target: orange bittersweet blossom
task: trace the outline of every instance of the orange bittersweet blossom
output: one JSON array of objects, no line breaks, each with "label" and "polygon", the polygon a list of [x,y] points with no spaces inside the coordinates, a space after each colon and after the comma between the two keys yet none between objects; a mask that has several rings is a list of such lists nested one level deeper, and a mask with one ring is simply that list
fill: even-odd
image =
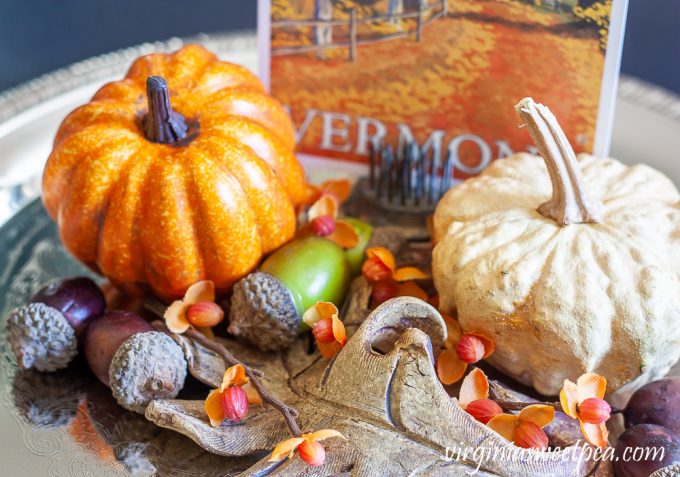
[{"label": "orange bittersweet blossom", "polygon": [[174,333],[181,334],[187,331],[192,326],[205,335],[212,338],[214,336],[211,327],[216,325],[223,319],[224,313],[222,309],[215,303],[215,290],[214,283],[209,280],[204,280],[192,284],[187,290],[182,300],[176,300],[165,310],[164,317],[165,323],[168,329]]},{"label": "orange bittersweet blossom", "polygon": [[358,243],[359,237],[353,226],[348,222],[342,219],[338,219],[339,207],[340,202],[335,195],[329,194],[322,194],[320,198],[314,202],[307,212],[307,223],[298,230],[298,236],[304,236],[315,235],[324,237],[332,241],[342,248],[347,249],[355,247]]},{"label": "orange bittersweet blossom", "polygon": [[468,364],[472,364],[486,358],[492,354],[494,350],[494,342],[489,338],[477,333],[462,333],[457,321],[445,314],[442,314],[447,327],[447,339],[445,343],[445,349],[440,354],[437,360],[436,368],[438,377],[443,384],[448,385],[452,384],[460,380],[465,374]]},{"label": "orange bittersweet blossom", "polygon": [[428,301],[428,295],[414,280],[429,278],[426,274],[418,268],[411,266],[397,268],[395,258],[391,252],[385,247],[371,247],[366,250],[366,259],[362,266],[362,274],[373,287],[372,294],[374,305],[378,305],[388,299],[400,296],[409,296]]},{"label": "orange bittersweet blossom", "polygon": [[325,459],[325,450],[319,441],[334,437],[346,438],[340,432],[330,429],[326,429],[307,434],[303,434],[299,437],[294,437],[286,440],[278,444],[273,451],[270,462],[277,462],[282,460],[287,457],[291,458],[294,454],[297,449],[301,459],[311,466],[316,467],[324,463]]},{"label": "orange bittersweet blossom", "polygon": [[[494,416],[488,415],[489,419],[486,425],[514,444],[524,448],[545,449],[549,440],[543,429],[554,417],[555,409],[551,406],[539,404],[525,406],[517,415],[501,413],[500,407],[496,406],[498,411],[493,412]],[[475,404],[484,401],[488,401],[489,391],[489,382],[484,372],[480,368],[475,368],[463,380],[459,394],[458,402],[460,406],[478,420],[478,409],[472,409]]]},{"label": "orange bittersweet blossom", "polygon": [[309,184],[307,197],[305,201],[305,205],[310,205],[317,201],[322,195],[331,195],[341,204],[347,200],[351,194],[352,190],[352,184],[350,180],[346,179],[337,179],[335,180],[328,180],[323,182],[319,185]]},{"label": "orange bittersweet blossom", "polygon": [[519,447],[545,450],[548,445],[548,438],[543,428],[553,421],[555,411],[554,407],[542,404],[532,404],[522,409],[517,415],[504,413],[497,415],[488,421],[487,426],[495,431],[499,434]]},{"label": "orange bittersweet blossom", "polygon": [[[262,400],[257,390],[252,386],[244,368],[240,363],[227,369],[224,374],[222,382],[219,388],[212,390],[207,397],[204,404],[204,408],[212,426],[219,427],[225,419],[230,417],[225,412],[225,406],[229,407],[231,403],[223,401],[233,399],[230,395],[225,396],[229,389],[235,387],[242,389],[245,394],[248,404],[258,405],[262,404]],[[247,414],[247,405],[245,411]]]},{"label": "orange bittersweet blossom", "polygon": [[487,376],[485,374],[480,368],[474,368],[465,378],[461,384],[458,401],[459,405],[465,410],[470,403],[481,399],[487,399],[489,395],[489,390],[490,388]]},{"label": "orange bittersweet blossom", "polygon": [[306,310],[302,318],[304,323],[310,326],[320,352],[324,358],[329,359],[333,357],[347,342],[346,330],[338,315],[338,309],[333,303],[320,301],[313,306]]},{"label": "orange bittersweet blossom", "polygon": [[[560,403],[565,414],[574,419],[578,419],[584,436],[587,442],[598,447],[606,447],[608,443],[608,431],[605,423],[609,416],[609,405],[603,400],[606,390],[606,379],[594,373],[587,373],[579,377],[576,383],[565,379],[563,388],[560,393]],[[602,404],[607,410],[601,417],[584,414],[584,403]]]}]

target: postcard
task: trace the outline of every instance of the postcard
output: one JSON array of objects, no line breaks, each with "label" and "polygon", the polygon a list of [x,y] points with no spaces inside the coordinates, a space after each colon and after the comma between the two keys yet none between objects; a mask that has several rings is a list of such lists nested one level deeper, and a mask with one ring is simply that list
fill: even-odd
[{"label": "postcard", "polygon": [[372,143],[378,140],[400,146],[413,140],[438,157],[451,153],[456,180],[480,173],[491,161],[531,148],[528,134],[518,128],[514,105],[526,95],[551,107],[577,152],[591,152],[605,157],[608,153],[627,4],[624,0],[259,0],[260,74],[274,96],[288,108],[296,126],[299,153],[351,163],[366,163]]}]

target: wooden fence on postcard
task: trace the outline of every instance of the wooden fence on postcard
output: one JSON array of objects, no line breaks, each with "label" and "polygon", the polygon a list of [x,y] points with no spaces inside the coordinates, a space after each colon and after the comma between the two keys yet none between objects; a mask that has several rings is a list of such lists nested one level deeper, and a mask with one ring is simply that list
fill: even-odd
[{"label": "wooden fence on postcard", "polygon": [[[277,20],[272,22],[271,26],[272,30],[276,29],[297,28],[309,28],[313,35],[313,44],[273,47],[270,55],[279,56],[296,54],[315,51],[321,52],[327,49],[340,48],[348,48],[348,61],[355,61],[357,45],[373,43],[414,35],[416,41],[421,42],[423,28],[438,18],[445,17],[447,12],[446,0],[438,0],[433,3],[425,3],[418,1],[416,11],[357,18],[356,9],[350,9],[348,19],[325,19]],[[362,38],[357,36],[357,26],[370,23],[392,22],[415,19],[415,28],[377,36]],[[335,27],[347,28],[348,34],[348,40],[332,43],[333,31]],[[333,12],[327,11],[328,16]]]}]

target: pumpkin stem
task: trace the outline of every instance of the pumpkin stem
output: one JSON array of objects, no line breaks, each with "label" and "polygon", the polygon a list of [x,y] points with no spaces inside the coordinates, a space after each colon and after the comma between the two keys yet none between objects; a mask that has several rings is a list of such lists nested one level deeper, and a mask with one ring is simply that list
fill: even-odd
[{"label": "pumpkin stem", "polygon": [[559,225],[564,226],[574,223],[596,223],[601,222],[601,202],[592,200],[588,195],[583,184],[583,179],[576,156],[563,131],[551,111],[543,105],[535,103],[532,98],[523,98],[515,108],[522,121],[523,125],[527,126],[530,134],[545,162],[550,176],[553,188],[552,198],[538,207],[539,213],[556,221]]},{"label": "pumpkin stem", "polygon": [[183,116],[172,109],[170,102],[168,86],[166,80],[160,76],[148,76],[146,84],[148,103],[148,113],[142,118],[142,126],[146,139],[153,142],[168,144],[173,144],[185,138],[187,134],[188,127]]}]

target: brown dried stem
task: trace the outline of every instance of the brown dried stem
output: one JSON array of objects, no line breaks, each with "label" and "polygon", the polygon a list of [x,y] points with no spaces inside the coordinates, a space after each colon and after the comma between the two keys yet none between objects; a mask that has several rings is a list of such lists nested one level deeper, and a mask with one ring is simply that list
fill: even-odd
[{"label": "brown dried stem", "polygon": [[517,401],[519,402],[512,401],[494,400],[504,411],[520,411],[530,405],[536,405],[534,404],[544,405],[552,407],[557,411],[564,413],[563,409],[560,403],[556,402],[525,402]]},{"label": "brown dried stem", "polygon": [[221,344],[208,338],[191,327],[183,334],[188,338],[218,354],[228,366],[242,365],[253,386],[257,390],[261,397],[263,402],[268,404],[282,414],[291,433],[295,437],[301,436],[301,431],[295,419],[298,415],[298,411],[286,404],[273,394],[267,390],[259,378],[263,373],[258,372],[243,363],[235,357]]},{"label": "brown dried stem", "polygon": [[[262,372],[244,364],[239,360],[224,346],[220,343],[209,338],[192,328],[189,328],[183,335],[187,338],[214,352],[223,359],[226,365],[231,366],[239,365],[243,366],[253,386],[258,392],[263,402],[269,405],[283,415],[290,432],[295,437],[301,436],[301,431],[295,418],[299,415],[298,411],[294,408],[286,404],[268,390],[259,379],[263,374]],[[145,307],[157,315],[163,316],[165,308],[163,304],[155,300],[145,300]],[[167,334],[172,332],[164,326],[164,330]]]},{"label": "brown dried stem", "polygon": [[[520,411],[526,407],[530,405],[538,404],[553,407],[556,411],[561,412],[566,414],[563,409],[559,402],[518,402],[512,401],[494,400],[504,411]],[[611,407],[611,414],[620,413],[624,410],[612,407]]]}]

